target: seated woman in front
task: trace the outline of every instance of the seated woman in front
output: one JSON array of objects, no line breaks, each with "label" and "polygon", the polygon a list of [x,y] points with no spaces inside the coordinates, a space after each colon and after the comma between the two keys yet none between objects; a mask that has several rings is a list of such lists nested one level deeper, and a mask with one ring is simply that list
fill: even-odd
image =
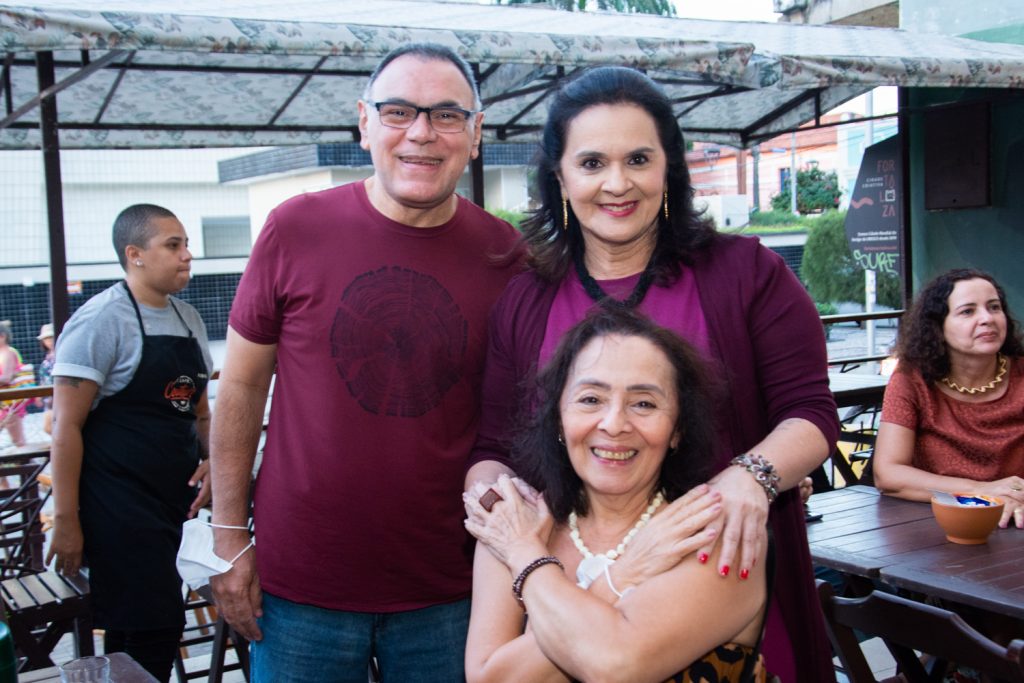
[{"label": "seated woman in front", "polygon": [[1024,357],[1024,349],[1016,321],[1010,315],[1003,290],[990,275],[974,270],[958,269],[944,273],[924,287],[901,323],[897,353],[900,362],[886,389],[881,422],[873,460],[875,485],[884,493],[911,500],[929,501],[932,490],[948,492],[974,492],[1003,498],[1005,504],[1000,526],[1005,528],[1012,518],[1018,528],[1024,528]]},{"label": "seated woman in front", "polygon": [[[712,447],[712,411],[703,366],[694,350],[673,333],[626,309],[598,310],[567,333],[541,377],[534,415],[516,447],[523,475],[542,495],[518,480],[502,477],[492,491],[467,493],[467,528],[477,539],[471,619],[466,655],[468,681],[757,681],[766,681],[758,650],[767,598],[766,559],[763,552],[746,579],[709,572],[691,552],[678,561],[640,570],[638,530],[653,517],[667,545],[671,526],[662,522],[671,516],[702,516],[701,527],[718,513],[719,505],[704,486],[687,493],[707,478],[704,468]],[[665,503],[683,497],[685,505]]]}]

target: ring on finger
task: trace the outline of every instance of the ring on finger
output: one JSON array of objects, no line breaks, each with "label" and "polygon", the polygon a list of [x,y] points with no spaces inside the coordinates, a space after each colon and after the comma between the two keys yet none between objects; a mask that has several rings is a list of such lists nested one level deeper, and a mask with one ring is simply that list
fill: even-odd
[{"label": "ring on finger", "polygon": [[500,501],[504,500],[500,494],[492,488],[489,488],[485,493],[480,496],[479,501],[480,505],[488,512],[490,512],[495,504]]}]

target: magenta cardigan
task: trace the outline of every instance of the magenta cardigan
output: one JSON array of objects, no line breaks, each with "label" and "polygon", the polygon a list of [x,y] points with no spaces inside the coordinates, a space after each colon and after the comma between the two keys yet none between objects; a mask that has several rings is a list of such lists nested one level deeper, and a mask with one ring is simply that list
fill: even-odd
[{"label": "magenta cardigan", "polygon": [[[727,440],[716,454],[717,470],[723,469],[731,456],[748,450],[786,418],[804,418],[816,426],[831,445],[837,441],[839,429],[836,405],[828,386],[827,359],[822,323],[804,288],[781,258],[754,238],[719,235],[710,247],[696,254],[692,266],[709,332],[709,343],[726,388],[726,399],[718,414],[727,417]],[[535,373],[535,367],[557,285],[544,282],[530,271],[513,278],[492,311],[483,390],[483,409],[477,441],[469,464],[494,459],[514,468],[508,452],[513,418]],[[798,660],[796,681],[811,683],[835,680],[830,649],[816,595],[801,501],[795,488],[781,494],[772,506],[770,520],[778,556],[774,593]],[[768,632],[764,644],[767,663],[771,671],[773,637]]]}]

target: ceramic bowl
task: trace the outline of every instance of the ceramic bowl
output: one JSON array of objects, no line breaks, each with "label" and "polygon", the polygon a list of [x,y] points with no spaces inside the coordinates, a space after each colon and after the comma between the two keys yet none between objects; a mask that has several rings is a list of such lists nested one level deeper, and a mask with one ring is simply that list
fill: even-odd
[{"label": "ceramic bowl", "polygon": [[962,544],[983,544],[996,526],[1002,514],[1004,505],[1001,498],[969,493],[954,493],[953,496],[979,498],[987,500],[992,504],[975,506],[959,505],[939,502],[934,496],[931,500],[931,505],[936,521],[945,533],[949,541]]}]

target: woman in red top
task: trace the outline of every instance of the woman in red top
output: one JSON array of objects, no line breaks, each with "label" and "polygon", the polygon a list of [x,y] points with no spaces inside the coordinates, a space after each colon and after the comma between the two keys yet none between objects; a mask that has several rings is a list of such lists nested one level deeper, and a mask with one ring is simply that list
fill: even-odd
[{"label": "woman in red top", "polygon": [[911,500],[928,501],[932,490],[951,492],[968,491],[1002,497],[1006,503],[1000,525],[1005,528],[1012,518],[1018,528],[1024,528],[1024,357],[1024,347],[1017,324],[1010,315],[1003,290],[990,275],[974,270],[958,269],[947,272],[926,285],[904,317],[897,351],[900,363],[887,388],[874,458],[875,483],[883,493]]}]

